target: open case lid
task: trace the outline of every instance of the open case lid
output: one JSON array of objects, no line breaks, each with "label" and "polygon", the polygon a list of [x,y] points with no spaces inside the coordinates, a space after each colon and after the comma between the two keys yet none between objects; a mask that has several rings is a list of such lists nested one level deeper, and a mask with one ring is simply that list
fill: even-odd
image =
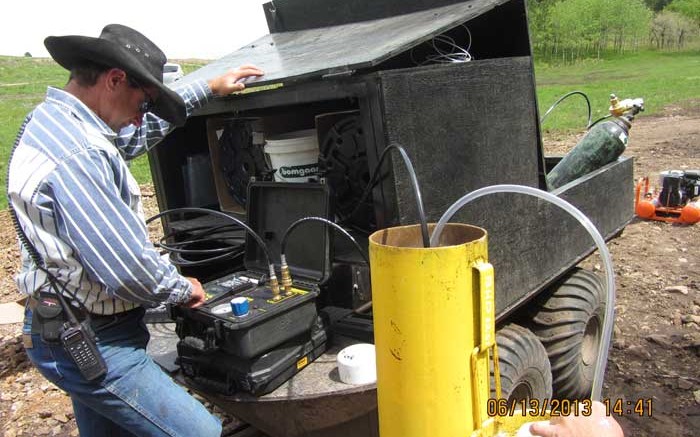
[{"label": "open case lid", "polygon": [[438,35],[511,0],[472,0],[390,17],[317,28],[269,34],[218,60],[214,61],[177,81],[176,87],[200,79],[209,80],[243,64],[252,63],[264,70],[266,75],[246,83],[248,88],[266,85],[284,85],[321,78],[327,75],[350,74],[357,70],[371,68]]},{"label": "open case lid", "polygon": [[[258,182],[249,183],[248,192],[247,223],[265,242],[273,262],[279,269],[280,261],[280,246],[284,233],[291,224],[300,218],[312,216],[333,220],[330,203],[330,188],[324,183],[304,183]],[[286,244],[286,257],[293,279],[322,283],[328,279],[331,271],[332,231],[329,226],[317,221],[299,224],[288,236]],[[246,242],[244,262],[246,270],[268,274],[268,266],[264,252],[253,237],[246,233]]]}]

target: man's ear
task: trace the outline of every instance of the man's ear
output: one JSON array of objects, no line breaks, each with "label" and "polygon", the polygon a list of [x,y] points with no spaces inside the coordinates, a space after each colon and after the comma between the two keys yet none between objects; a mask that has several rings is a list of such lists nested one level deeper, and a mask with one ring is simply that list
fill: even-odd
[{"label": "man's ear", "polygon": [[107,88],[111,91],[116,90],[121,84],[125,84],[127,82],[127,78],[126,73],[122,70],[117,68],[113,68],[105,72],[105,81]]}]

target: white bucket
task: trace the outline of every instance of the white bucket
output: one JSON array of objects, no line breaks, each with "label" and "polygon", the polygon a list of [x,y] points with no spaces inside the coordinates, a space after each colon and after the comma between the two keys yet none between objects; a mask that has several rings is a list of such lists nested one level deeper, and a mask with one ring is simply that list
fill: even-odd
[{"label": "white bucket", "polygon": [[269,158],[271,167],[275,170],[275,181],[282,182],[306,182],[310,179],[316,180],[318,171],[318,160],[319,150],[316,129],[310,129],[292,132],[275,137],[267,139],[264,149]]}]

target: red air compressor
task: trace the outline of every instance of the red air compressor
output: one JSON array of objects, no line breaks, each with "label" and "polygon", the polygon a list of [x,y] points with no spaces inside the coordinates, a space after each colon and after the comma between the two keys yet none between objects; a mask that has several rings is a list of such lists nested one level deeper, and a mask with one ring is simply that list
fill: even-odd
[{"label": "red air compressor", "polygon": [[693,224],[700,221],[700,171],[687,171],[671,170],[660,173],[659,183],[662,188],[658,192],[658,188],[650,189],[649,178],[645,177],[640,179],[636,186],[635,207],[635,214],[642,218],[675,223]]}]

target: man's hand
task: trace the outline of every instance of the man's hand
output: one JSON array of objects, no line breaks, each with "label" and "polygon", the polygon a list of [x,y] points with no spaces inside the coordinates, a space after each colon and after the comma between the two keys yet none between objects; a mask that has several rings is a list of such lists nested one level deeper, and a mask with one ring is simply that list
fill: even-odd
[{"label": "man's hand", "polygon": [[574,415],[555,417],[552,418],[549,423],[536,423],[531,426],[530,433],[535,436],[548,437],[623,437],[623,431],[614,418],[607,416],[605,407],[601,402],[594,401],[592,405],[592,410],[590,416]]},{"label": "man's hand", "polygon": [[224,96],[244,89],[245,87],[243,80],[249,77],[256,77],[261,76],[265,73],[260,69],[254,65],[246,64],[208,81],[209,87],[215,95]]},{"label": "man's hand", "polygon": [[201,284],[196,278],[190,277],[186,277],[192,285],[192,290],[190,300],[184,303],[183,306],[189,308],[195,308],[201,306],[204,302],[206,298],[205,293]]}]

